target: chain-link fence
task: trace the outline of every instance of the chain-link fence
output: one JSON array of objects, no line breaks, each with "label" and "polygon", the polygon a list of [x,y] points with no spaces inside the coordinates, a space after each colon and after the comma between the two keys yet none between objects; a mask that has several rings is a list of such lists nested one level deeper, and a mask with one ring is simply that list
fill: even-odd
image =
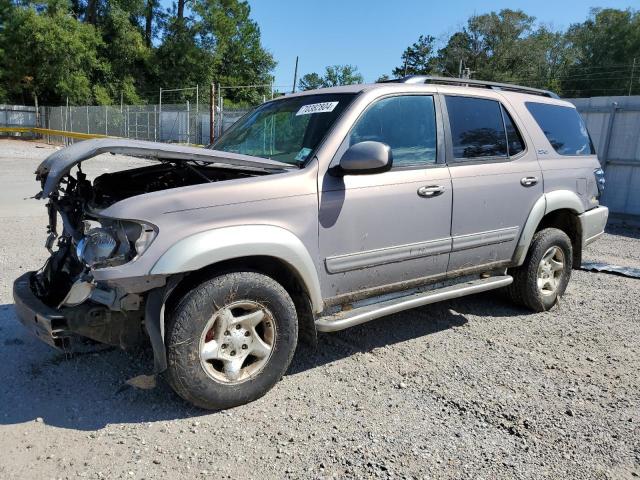
[{"label": "chain-link fence", "polygon": [[[35,107],[15,105],[0,105],[0,127],[19,128],[37,127],[49,130],[101,136],[118,137],[163,142],[168,142],[204,145],[211,143],[209,105],[206,112],[202,112],[203,105],[192,105],[187,102],[182,104],[103,106]],[[214,115],[214,135],[218,137],[250,109],[216,108]],[[44,135],[48,142],[67,144],[73,142],[73,138],[47,131]],[[31,132],[9,132],[9,134],[33,136]]]}]

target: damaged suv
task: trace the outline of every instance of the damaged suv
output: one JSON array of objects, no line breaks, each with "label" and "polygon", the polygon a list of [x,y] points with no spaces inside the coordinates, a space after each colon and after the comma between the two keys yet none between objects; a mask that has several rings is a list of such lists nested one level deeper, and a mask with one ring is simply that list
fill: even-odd
[{"label": "damaged suv", "polygon": [[[267,392],[286,372],[299,339],[314,342],[318,333],[335,331],[413,307],[503,287],[515,301],[537,312],[550,309],[567,288],[572,268],[580,266],[583,247],[602,235],[609,211],[598,203],[604,184],[603,174],[586,128],[573,105],[546,91],[495,83],[427,77],[410,77],[386,83],[338,87],[290,95],[265,103],[241,119],[213,145],[206,149],[121,139],[88,140],[54,153],[35,172],[42,188],[36,197],[47,201],[49,220],[46,246],[52,254],[41,270],[26,273],[14,282],[15,308],[22,323],[48,344],[65,350],[78,336],[125,348],[150,340],[157,374],[163,372],[178,395],[203,408],[226,408],[252,401]],[[81,164],[104,152],[151,158],[149,165],[87,179]]]}]

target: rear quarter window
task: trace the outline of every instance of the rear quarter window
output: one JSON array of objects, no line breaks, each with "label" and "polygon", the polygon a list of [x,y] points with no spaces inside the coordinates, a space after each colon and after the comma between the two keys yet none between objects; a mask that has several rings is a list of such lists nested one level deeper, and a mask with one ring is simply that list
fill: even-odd
[{"label": "rear quarter window", "polygon": [[532,102],[526,102],[526,106],[540,127],[552,146],[558,154],[575,156],[596,154],[592,143],[584,122],[575,108],[557,105]]}]

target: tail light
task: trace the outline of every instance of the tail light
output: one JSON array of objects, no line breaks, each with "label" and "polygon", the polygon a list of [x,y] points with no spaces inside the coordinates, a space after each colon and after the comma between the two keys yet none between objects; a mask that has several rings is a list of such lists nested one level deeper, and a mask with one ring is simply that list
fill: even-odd
[{"label": "tail light", "polygon": [[601,168],[597,168],[599,169],[594,170],[594,174],[598,191],[598,197],[597,195],[598,200],[601,197],[604,190],[606,181],[605,178],[605,173],[603,169]]}]

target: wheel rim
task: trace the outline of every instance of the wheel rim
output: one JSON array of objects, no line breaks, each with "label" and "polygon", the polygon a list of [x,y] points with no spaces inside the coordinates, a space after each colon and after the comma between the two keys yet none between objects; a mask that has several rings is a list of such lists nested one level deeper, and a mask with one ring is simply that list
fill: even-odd
[{"label": "wheel rim", "polygon": [[538,267],[537,284],[539,290],[542,295],[548,296],[556,294],[560,285],[564,271],[565,263],[565,256],[563,250],[557,246],[552,246],[546,251],[541,260]]},{"label": "wheel rim", "polygon": [[214,380],[225,383],[241,383],[256,375],[266,366],[272,353],[276,336],[276,328],[272,313],[264,306],[256,302],[248,300],[242,300],[224,306],[216,311],[208,322],[201,336],[199,352],[202,366],[206,373]]}]

